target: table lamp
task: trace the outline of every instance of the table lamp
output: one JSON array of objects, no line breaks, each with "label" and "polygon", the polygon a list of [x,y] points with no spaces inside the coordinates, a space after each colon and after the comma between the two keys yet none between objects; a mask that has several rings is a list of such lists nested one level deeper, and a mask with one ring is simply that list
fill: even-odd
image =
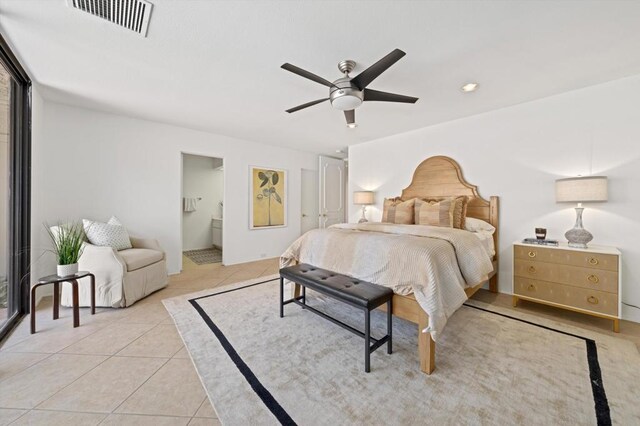
[{"label": "table lamp", "polygon": [[582,248],[587,248],[587,244],[593,239],[593,235],[588,231],[583,228],[582,217],[583,209],[582,202],[603,202],[608,200],[608,182],[606,176],[590,176],[588,177],[576,177],[556,180],[555,188],[556,190],[556,202],[577,202],[578,206],[575,208],[577,217],[574,228],[565,233],[565,237],[568,241],[569,247]]},{"label": "table lamp", "polygon": [[354,204],[358,205],[362,205],[362,216],[358,223],[368,222],[365,215],[366,210],[366,206],[374,203],[374,192],[370,191],[354,191],[353,196],[353,200]]}]

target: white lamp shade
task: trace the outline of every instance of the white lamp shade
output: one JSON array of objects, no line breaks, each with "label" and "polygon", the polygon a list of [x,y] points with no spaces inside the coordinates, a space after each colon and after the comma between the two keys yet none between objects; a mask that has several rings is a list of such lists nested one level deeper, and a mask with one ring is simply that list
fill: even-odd
[{"label": "white lamp shade", "polygon": [[608,200],[608,181],[606,176],[590,176],[588,177],[583,177],[569,178],[556,180],[556,202],[602,202]]},{"label": "white lamp shade", "polygon": [[355,191],[353,194],[353,200],[354,204],[361,205],[369,205],[374,203],[374,192],[372,191]]}]

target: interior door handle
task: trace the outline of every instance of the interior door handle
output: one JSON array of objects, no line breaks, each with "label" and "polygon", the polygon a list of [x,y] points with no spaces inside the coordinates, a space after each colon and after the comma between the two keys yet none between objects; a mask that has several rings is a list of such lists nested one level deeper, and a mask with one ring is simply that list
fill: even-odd
[{"label": "interior door handle", "polygon": [[303,213],[302,216],[303,217],[307,217],[307,215]]}]

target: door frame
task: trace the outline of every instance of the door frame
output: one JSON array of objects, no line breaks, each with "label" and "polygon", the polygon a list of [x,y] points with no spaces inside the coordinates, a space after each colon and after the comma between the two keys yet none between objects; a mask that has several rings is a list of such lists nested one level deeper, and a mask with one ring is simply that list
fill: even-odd
[{"label": "door frame", "polygon": [[9,140],[10,146],[9,161],[10,175],[9,220],[7,233],[9,237],[8,252],[9,257],[7,279],[8,303],[15,307],[15,311],[0,328],[0,339],[4,338],[17,323],[23,315],[29,312],[30,276],[29,268],[31,260],[31,119],[32,103],[31,94],[32,84],[30,78],[13,53],[5,39],[0,34],[0,60],[12,78],[10,105]]}]

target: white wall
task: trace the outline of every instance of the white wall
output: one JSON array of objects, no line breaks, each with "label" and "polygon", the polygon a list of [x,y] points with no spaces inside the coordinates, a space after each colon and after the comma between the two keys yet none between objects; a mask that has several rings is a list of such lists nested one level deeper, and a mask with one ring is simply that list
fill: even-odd
[{"label": "white wall", "polygon": [[[317,156],[310,153],[281,148],[163,124],[67,106],[46,101],[43,128],[40,137],[33,141],[33,259],[37,258],[48,245],[41,222],[75,219],[86,217],[105,221],[112,214],[117,216],[134,236],[156,237],[167,252],[169,273],[178,273],[181,265],[181,152],[223,158],[225,167],[224,264],[231,264],[279,256],[300,233],[300,168],[317,169]],[[288,227],[274,229],[249,230],[248,206],[249,164],[288,169]],[[48,258],[40,263],[39,270],[53,271],[53,262]]]},{"label": "white wall", "polygon": [[[609,176],[609,203],[587,205],[584,215],[585,227],[595,235],[593,244],[617,246],[623,252],[623,301],[640,306],[640,106],[640,75],[475,116],[470,117],[351,147],[349,151],[349,166],[350,198],[354,190],[364,189],[377,191],[377,206],[368,211],[373,220],[380,220],[383,197],[400,195],[401,190],[409,184],[415,167],[425,158],[435,155],[447,155],[459,161],[467,181],[478,186],[483,197],[500,196],[500,292],[511,293],[511,242],[534,235],[534,227],[547,227],[550,237],[564,240],[563,233],[574,225],[575,217],[574,206],[554,203],[554,182],[556,178],[592,174]],[[640,322],[640,310],[623,306],[623,317]],[[349,219],[357,222],[359,209],[349,201]],[[484,96],[482,89],[473,95]]]},{"label": "white wall", "polygon": [[219,204],[223,199],[224,190],[223,171],[216,169],[221,165],[215,158],[183,154],[182,191],[183,197],[199,198],[195,212],[182,212],[182,250],[190,250],[211,248],[213,244],[212,235],[212,217],[221,217]]}]

